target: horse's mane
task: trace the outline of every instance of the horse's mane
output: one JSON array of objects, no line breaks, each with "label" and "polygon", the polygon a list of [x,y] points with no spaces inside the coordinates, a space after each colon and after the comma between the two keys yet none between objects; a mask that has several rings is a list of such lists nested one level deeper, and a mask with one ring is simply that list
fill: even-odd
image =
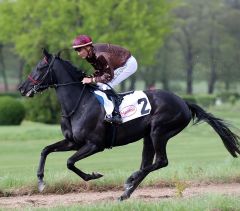
[{"label": "horse's mane", "polygon": [[59,62],[60,60],[61,65],[63,65],[64,69],[66,69],[71,76],[73,80],[74,79],[76,81],[82,80],[86,75],[82,70],[73,65],[70,61],[62,59],[63,58],[58,57]]}]

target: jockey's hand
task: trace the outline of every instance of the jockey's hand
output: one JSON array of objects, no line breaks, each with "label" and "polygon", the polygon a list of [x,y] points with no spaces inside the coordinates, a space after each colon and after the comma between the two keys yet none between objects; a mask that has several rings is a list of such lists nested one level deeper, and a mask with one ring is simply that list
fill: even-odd
[{"label": "jockey's hand", "polygon": [[105,82],[105,83],[109,81],[110,79],[110,74],[106,73],[105,73],[101,76],[100,77],[101,81]]},{"label": "jockey's hand", "polygon": [[82,82],[83,84],[87,84],[92,83],[92,78],[86,77],[84,78],[83,78]]}]

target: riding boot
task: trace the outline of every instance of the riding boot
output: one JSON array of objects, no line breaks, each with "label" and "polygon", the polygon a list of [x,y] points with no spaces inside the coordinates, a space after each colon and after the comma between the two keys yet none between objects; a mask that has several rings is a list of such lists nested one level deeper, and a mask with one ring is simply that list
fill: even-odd
[{"label": "riding boot", "polygon": [[106,116],[104,120],[108,122],[114,123],[117,124],[121,124],[122,122],[122,118],[120,114],[119,107],[121,103],[122,99],[118,96],[117,95],[116,93],[111,90],[112,91],[108,90],[107,89],[110,98],[113,103],[114,107],[113,114],[112,112],[112,117],[108,117]]}]

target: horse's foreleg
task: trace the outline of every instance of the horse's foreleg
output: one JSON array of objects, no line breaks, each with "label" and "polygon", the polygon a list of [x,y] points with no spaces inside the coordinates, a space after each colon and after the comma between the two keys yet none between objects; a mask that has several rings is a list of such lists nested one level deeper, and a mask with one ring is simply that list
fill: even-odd
[{"label": "horse's foreleg", "polygon": [[97,173],[87,174],[83,172],[79,169],[74,166],[75,163],[80,160],[87,157],[92,155],[102,150],[94,144],[90,143],[87,143],[78,151],[72,156],[68,159],[67,163],[67,167],[74,172],[84,180],[86,181],[99,178],[103,176],[102,174]]},{"label": "horse's foreleg", "polygon": [[77,150],[77,147],[75,143],[64,139],[64,140],[57,142],[51,145],[47,146],[42,150],[41,155],[41,156],[37,173],[38,181],[38,188],[41,193],[45,187],[43,179],[44,175],[44,169],[47,155],[53,152],[64,151]]}]

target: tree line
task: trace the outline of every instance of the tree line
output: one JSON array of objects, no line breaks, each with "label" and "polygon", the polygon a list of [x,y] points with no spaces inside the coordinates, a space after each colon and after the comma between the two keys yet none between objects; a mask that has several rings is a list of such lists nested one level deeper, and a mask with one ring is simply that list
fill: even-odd
[{"label": "tree line", "polygon": [[169,84],[171,80],[180,78],[186,81],[186,88],[185,92],[189,94],[193,94],[193,86],[194,80],[202,80],[207,81],[207,93],[212,94],[216,89],[216,82],[223,82],[226,90],[230,90],[231,86],[237,84],[239,80],[240,74],[238,70],[240,68],[239,63],[240,56],[239,51],[239,47],[240,30],[238,21],[240,16],[240,0],[200,0],[183,0],[177,7],[172,10],[175,17],[173,32],[168,36],[162,48],[159,49],[159,57],[163,57],[151,68],[155,70],[159,67],[161,67],[161,71],[159,72],[159,76],[154,78],[161,78],[164,89],[169,89]]},{"label": "tree line", "polygon": [[5,61],[11,59],[9,54],[5,54],[5,49],[11,49],[18,61],[15,71],[19,79],[32,68],[41,57],[41,48],[46,47],[52,52],[56,52],[61,49],[66,49],[63,56],[90,73],[92,67],[79,59],[71,49],[71,42],[77,34],[89,34],[95,42],[104,42],[117,44],[128,48],[137,59],[139,64],[139,71],[130,78],[130,84],[122,83],[122,90],[134,89],[137,80],[143,80],[146,87],[153,86],[157,83],[161,82],[163,89],[172,90],[171,82],[179,80],[185,81],[186,93],[190,94],[194,92],[193,85],[196,80],[208,81],[208,93],[215,93],[217,81],[224,83],[226,90],[230,89],[232,84],[237,84],[240,75],[239,70],[240,54],[239,49],[240,41],[240,29],[239,25],[240,11],[240,0],[163,0],[97,0],[90,0],[86,1],[78,0],[57,0],[53,1],[41,0],[34,1],[26,0],[1,0],[0,5],[0,71],[6,91],[8,86]]}]

